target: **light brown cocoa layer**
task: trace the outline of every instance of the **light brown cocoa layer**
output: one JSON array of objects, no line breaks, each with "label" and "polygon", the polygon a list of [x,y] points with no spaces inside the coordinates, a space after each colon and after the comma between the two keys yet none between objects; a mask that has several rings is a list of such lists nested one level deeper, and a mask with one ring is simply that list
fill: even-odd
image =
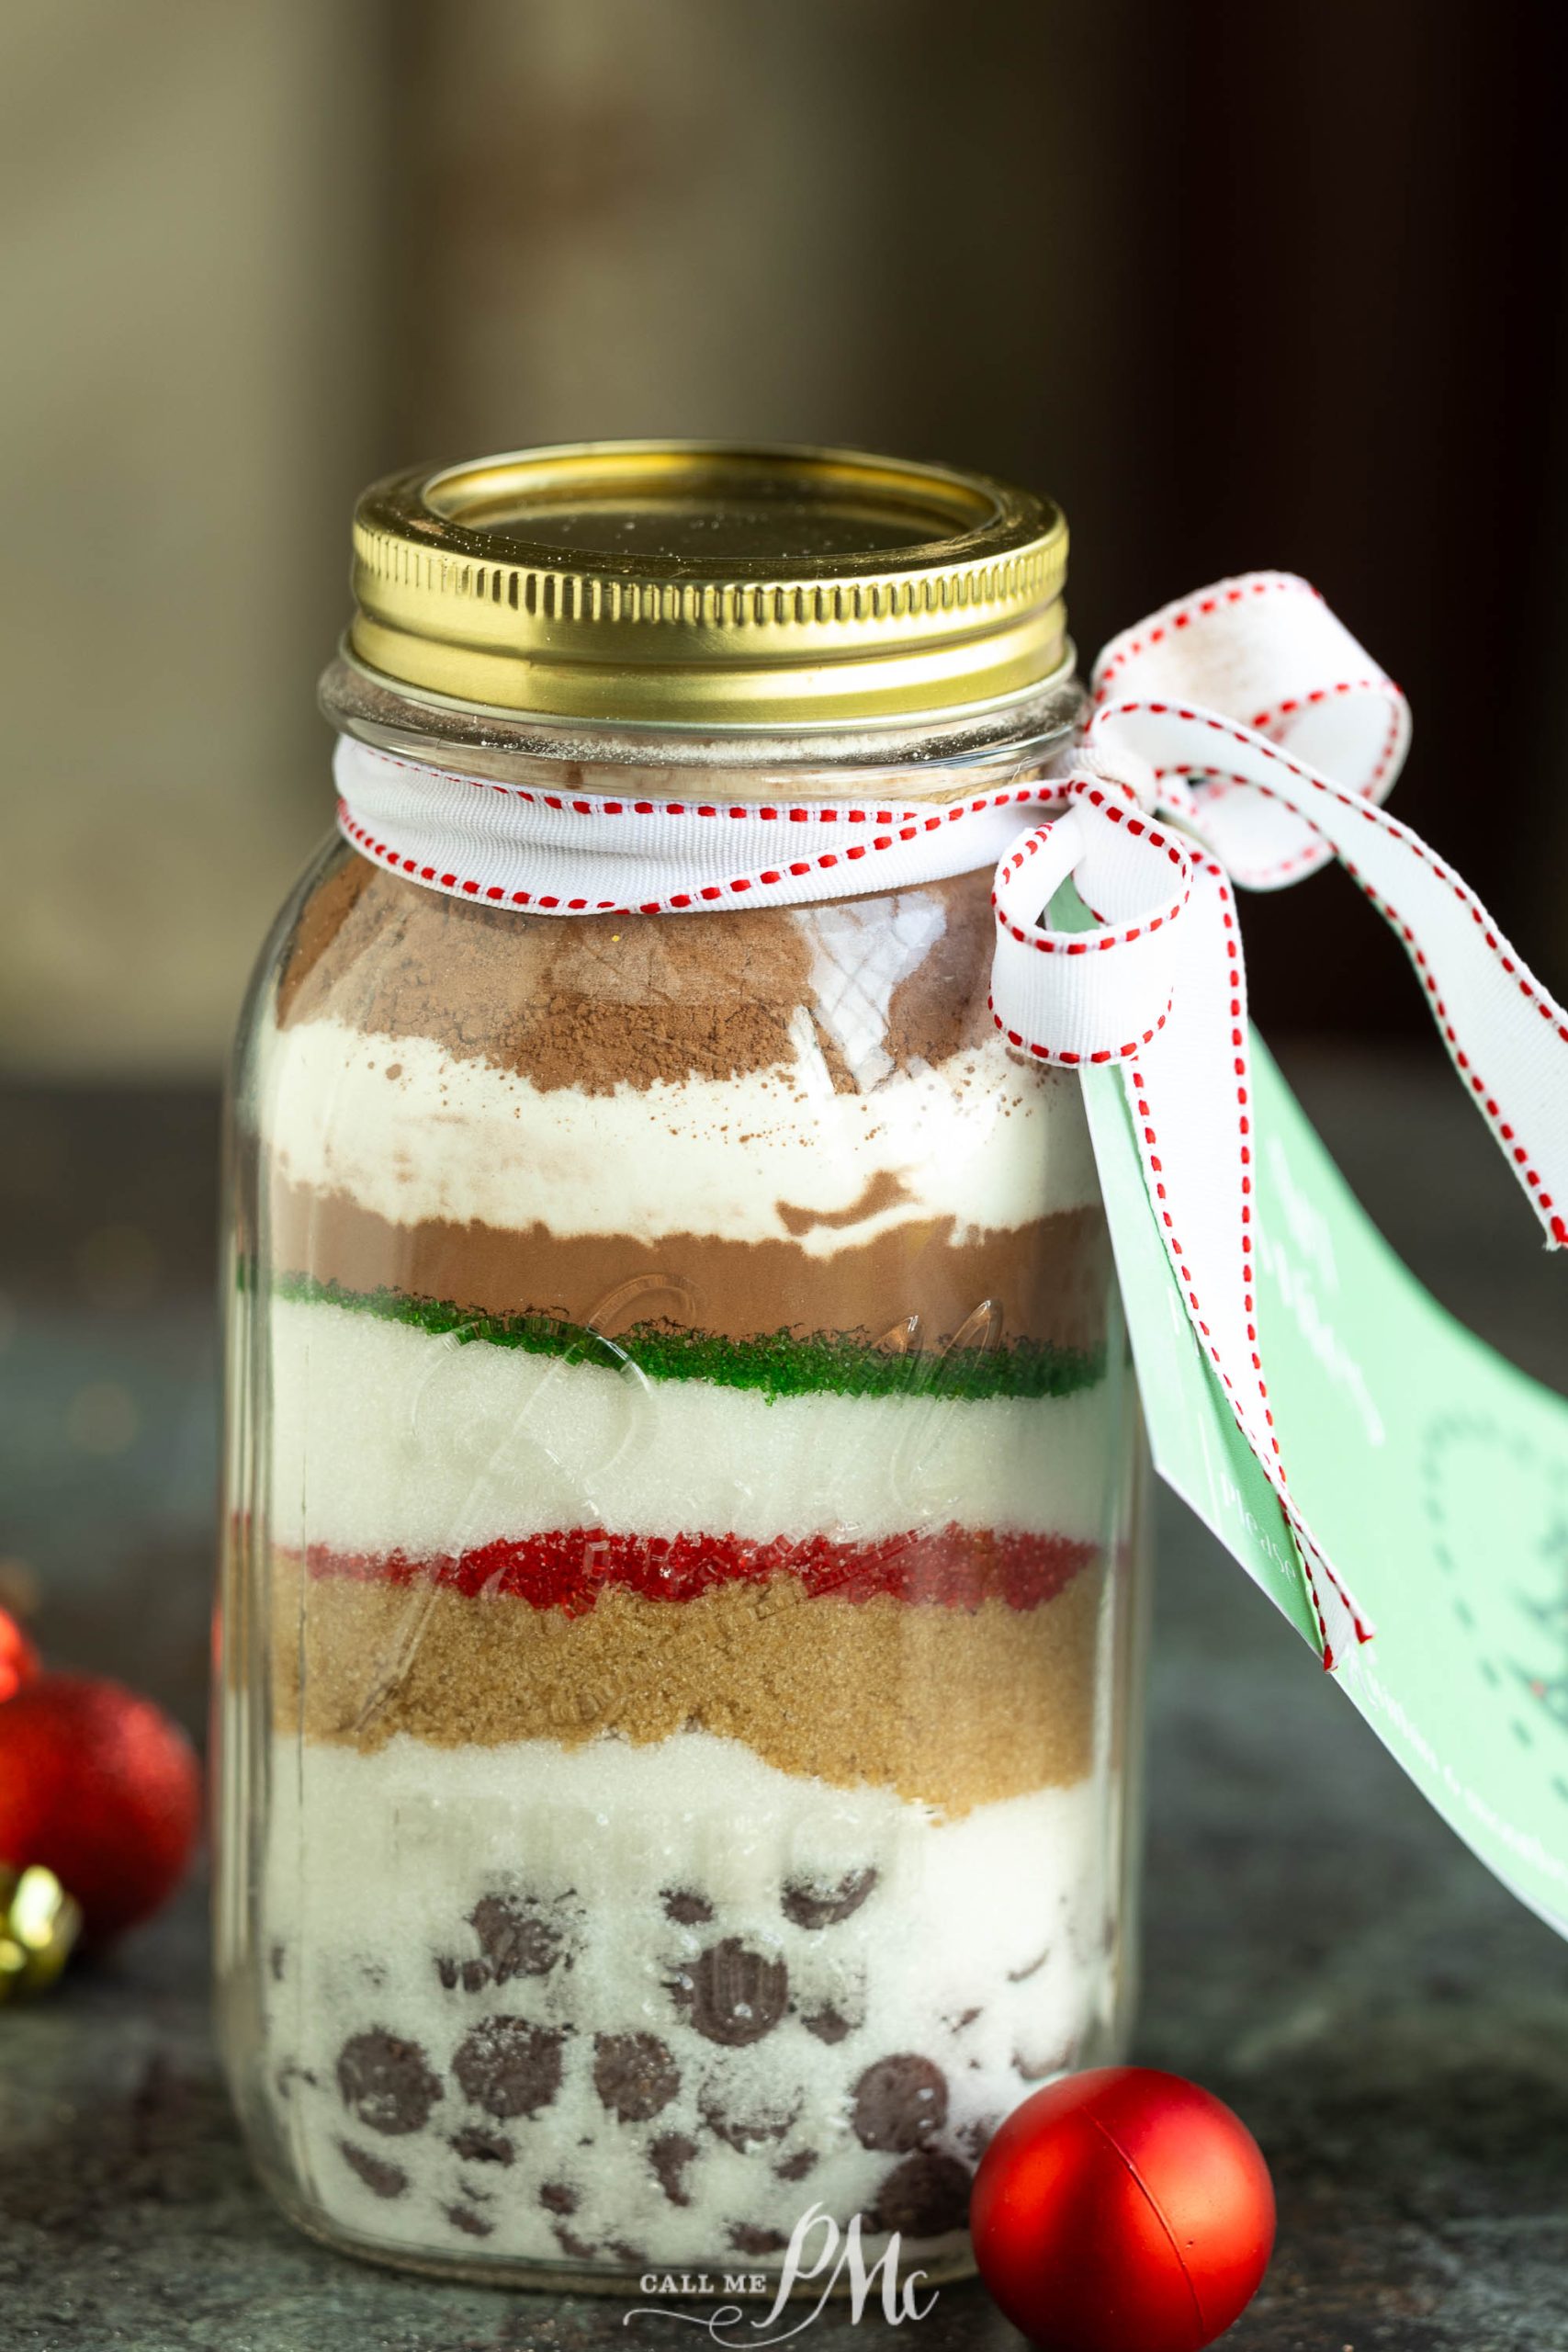
[{"label": "light brown cocoa layer", "polygon": [[[299,914],[277,987],[276,1015],[281,1024],[331,1016],[368,1035],[435,1038],[448,1052],[525,1074],[541,1089],[571,1086],[593,1092],[695,1075],[719,1079],[795,1062],[792,1021],[813,1005],[811,910],[726,910],[722,916],[536,916],[471,905],[348,855],[319,883]],[[993,933],[988,874],[926,885],[945,915],[941,935],[892,996],[884,1044],[896,1066],[941,1061],[964,1046],[995,1038],[985,996]],[[855,1087],[831,1036],[818,1025],[818,1038],[836,1086]]]},{"label": "light brown cocoa layer", "polygon": [[1103,1212],[1096,1205],[1062,1212],[1013,1231],[983,1234],[958,1243],[953,1219],[921,1219],[819,1258],[788,1240],[739,1241],[679,1233],[649,1244],[626,1236],[558,1237],[539,1224],[519,1230],[433,1220],[394,1225],[342,1194],[315,1193],[275,1177],[271,1189],[272,1257],[276,1268],[365,1295],[384,1289],[488,1315],[547,1314],[615,1336],[649,1319],[739,1340],[787,1330],[799,1338],[828,1331],[893,1350],[936,1351],[964,1333],[966,1345],[998,1347],[1024,1340],[1090,1352],[1104,1340],[1112,1265]]},{"label": "light brown cocoa layer", "polygon": [[585,1616],[537,1610],[508,1595],[473,1600],[442,1589],[310,1575],[282,1555],[274,1564],[274,1717],[277,1730],[373,1750],[400,1732],[441,1747],[544,1739],[573,1746],[606,1734],[646,1745],[694,1727],[743,1742],[776,1769],[844,1786],[883,1784],[953,1817],[993,1800],[1082,1780],[1091,1766],[1101,1572],[1087,1569],[1048,1603],[1024,1613],[990,1600],[970,1613],[879,1598],[862,1602],[805,1598],[789,1577],[718,1589],[685,1604],[652,1601],[610,1588]]}]

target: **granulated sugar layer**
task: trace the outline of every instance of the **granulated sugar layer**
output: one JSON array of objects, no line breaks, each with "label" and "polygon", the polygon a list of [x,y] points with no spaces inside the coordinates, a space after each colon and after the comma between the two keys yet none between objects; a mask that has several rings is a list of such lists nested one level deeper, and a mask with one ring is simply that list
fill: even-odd
[{"label": "granulated sugar layer", "polygon": [[1089,1543],[1101,1541],[1117,1480],[1122,1408],[1117,1380],[1059,1396],[767,1395],[694,1379],[649,1381],[635,1371],[462,1341],[319,1302],[276,1300],[267,1317],[274,1400],[270,1497],[276,1541],[301,1553],[317,1544],[347,1554],[456,1555],[491,1541],[587,1526],[643,1537],[709,1531],[761,1542],[821,1534],[857,1544],[942,1526],[1019,1529]]}]

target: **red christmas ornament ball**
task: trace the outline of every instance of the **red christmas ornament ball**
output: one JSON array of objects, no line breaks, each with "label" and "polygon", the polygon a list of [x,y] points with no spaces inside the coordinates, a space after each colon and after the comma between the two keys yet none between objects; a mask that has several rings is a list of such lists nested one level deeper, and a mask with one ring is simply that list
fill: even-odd
[{"label": "red christmas ornament ball", "polygon": [[36,1679],[41,1669],[38,1653],[13,1617],[0,1607],[0,1703],[9,1700],[23,1687]]},{"label": "red christmas ornament ball", "polygon": [[0,1709],[0,1860],[18,1871],[36,1864],[50,1869],[83,1909],[85,1939],[101,1943],[149,1916],[175,1888],[188,1865],[200,1824],[201,1781],[197,1758],[182,1731],[152,1702],[107,1679],[47,1672],[28,1684]]},{"label": "red christmas ornament ball", "polygon": [[1044,2352],[1199,2352],[1233,2324],[1261,2284],[1273,2245],[1276,2210],[1269,2170],[1257,2143],[1231,2109],[1181,2077],[1149,2069],[1113,2066],[1069,2076],[1033,2094],[1002,2123],[985,2154],[974,2184],[970,2221],[976,2263],[983,2279],[1004,2313]]}]

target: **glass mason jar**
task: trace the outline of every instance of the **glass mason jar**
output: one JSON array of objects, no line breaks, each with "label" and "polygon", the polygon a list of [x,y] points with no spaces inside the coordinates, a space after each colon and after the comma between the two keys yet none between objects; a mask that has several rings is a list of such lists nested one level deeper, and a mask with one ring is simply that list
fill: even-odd
[{"label": "glass mason jar", "polygon": [[[867,895],[697,913],[536,913],[475,901],[334,842],[284,912],[246,1010],[232,1095],[219,1917],[221,2041],[261,2173],[299,2223],[353,2252],[470,2277],[629,2289],[650,2268],[767,2276],[812,2207],[946,2276],[967,2269],[966,2190],[987,2134],[1032,2086],[1121,2052],[1130,2001],[1139,1656],[1139,1419],[1077,1080],[1012,1055],[987,1012],[990,869]],[[383,484],[360,507],[355,626],[323,685],[328,718],[352,741],[527,792],[728,802],[931,803],[1049,773],[1079,712],[1060,603],[1066,535],[1055,511],[977,479],[831,454],[598,445]]]}]

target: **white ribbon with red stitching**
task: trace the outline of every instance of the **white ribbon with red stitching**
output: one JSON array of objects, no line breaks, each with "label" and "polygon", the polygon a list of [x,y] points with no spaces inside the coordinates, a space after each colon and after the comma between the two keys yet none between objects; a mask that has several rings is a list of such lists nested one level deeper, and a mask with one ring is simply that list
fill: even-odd
[{"label": "white ribbon with red stitching", "polygon": [[[1053,1065],[1121,1069],[1154,1207],[1193,1328],[1295,1532],[1330,1666],[1371,1631],[1293,1503],[1275,1432],[1254,1305],[1251,1133],[1245,972],[1232,886],[1278,888],[1337,858],[1402,938],[1460,1073],[1556,1247],[1568,1241],[1568,1013],[1540,987],[1463,882],[1380,805],[1396,777],[1410,735],[1406,703],[1305,582],[1269,572],[1227,582],[1166,609],[1111,643],[1095,667],[1093,712],[1064,774],[945,803],[706,803],[548,794],[400,761],[344,738],[337,750],[341,830],[369,858],[457,897],[553,914],[703,911],[892,890],[995,863],[998,931],[991,1011],[1011,1046]],[[1053,930],[1046,910],[1069,875],[1096,921],[1089,931]]]}]

